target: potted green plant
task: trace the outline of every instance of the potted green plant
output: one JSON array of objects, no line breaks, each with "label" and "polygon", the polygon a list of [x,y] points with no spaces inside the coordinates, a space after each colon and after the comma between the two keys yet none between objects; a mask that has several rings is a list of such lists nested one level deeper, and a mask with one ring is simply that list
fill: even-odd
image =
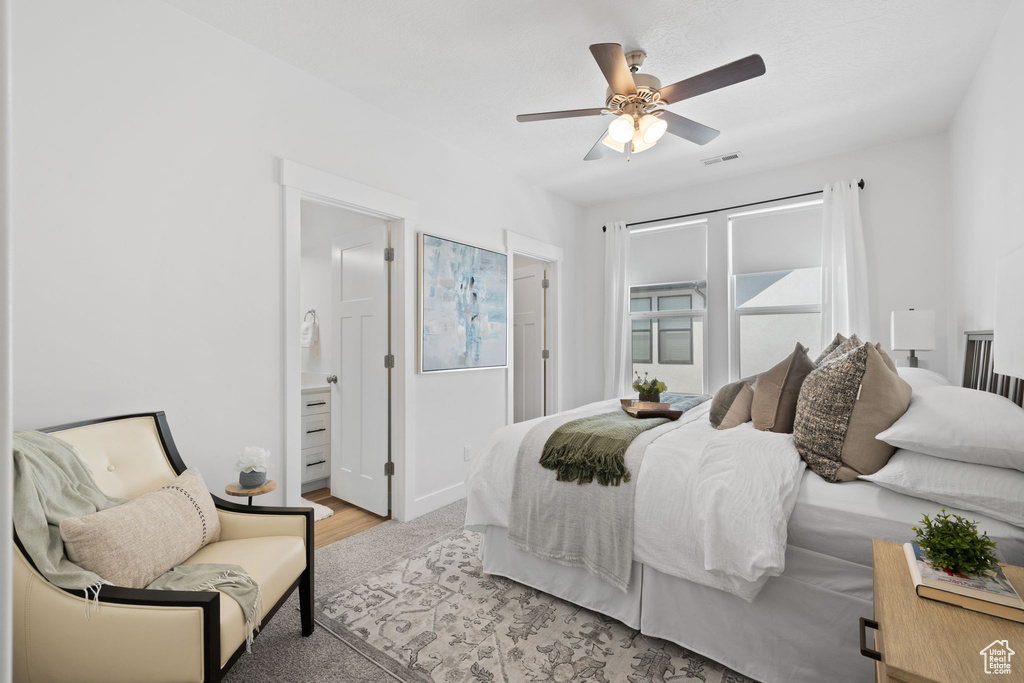
[{"label": "potted green plant", "polygon": [[661,392],[667,391],[667,385],[656,378],[648,379],[648,373],[641,379],[638,372],[635,372],[636,377],[632,386],[639,394],[639,400],[647,402],[659,402]]},{"label": "potted green plant", "polygon": [[244,489],[254,489],[266,483],[266,476],[269,463],[269,450],[254,446],[246,446],[236,460],[233,468],[239,472],[239,485]]},{"label": "potted green plant", "polygon": [[912,527],[917,534],[917,542],[932,564],[947,571],[967,575],[983,575],[998,568],[997,560],[992,552],[997,544],[987,536],[987,532],[979,535],[976,522],[971,522],[960,516],[947,514],[944,507],[941,513],[930,519],[928,515],[924,515],[920,527]]}]

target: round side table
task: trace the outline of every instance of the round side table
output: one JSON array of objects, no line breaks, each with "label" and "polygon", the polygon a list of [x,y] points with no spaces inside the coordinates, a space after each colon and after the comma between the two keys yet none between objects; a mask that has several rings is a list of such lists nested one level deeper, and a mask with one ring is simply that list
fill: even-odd
[{"label": "round side table", "polygon": [[238,497],[248,497],[248,506],[252,506],[252,497],[276,490],[276,482],[272,480],[268,480],[258,487],[248,489],[242,488],[237,481],[230,484],[225,487],[225,494]]}]

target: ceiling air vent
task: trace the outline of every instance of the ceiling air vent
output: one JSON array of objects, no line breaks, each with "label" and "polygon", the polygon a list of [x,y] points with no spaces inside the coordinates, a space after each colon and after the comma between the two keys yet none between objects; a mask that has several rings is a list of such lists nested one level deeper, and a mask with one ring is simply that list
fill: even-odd
[{"label": "ceiling air vent", "polygon": [[709,158],[702,160],[705,166],[711,166],[723,162],[735,160],[741,158],[742,154],[739,151],[715,157]]}]

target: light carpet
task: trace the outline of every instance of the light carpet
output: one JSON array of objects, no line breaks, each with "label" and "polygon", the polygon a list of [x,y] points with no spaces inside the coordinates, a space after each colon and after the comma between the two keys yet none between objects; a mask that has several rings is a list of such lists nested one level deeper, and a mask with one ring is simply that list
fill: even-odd
[{"label": "light carpet", "polygon": [[751,683],[750,679],[664,640],[646,637],[618,622],[508,580],[483,574],[477,556],[478,535],[462,531],[466,502],[461,501],[405,524],[390,521],[316,551],[316,630],[310,638],[301,638],[295,595],[254,642],[253,653],[242,657],[225,678],[226,683],[283,681],[385,683],[451,683],[543,682],[652,683],[688,679],[714,683]]}]

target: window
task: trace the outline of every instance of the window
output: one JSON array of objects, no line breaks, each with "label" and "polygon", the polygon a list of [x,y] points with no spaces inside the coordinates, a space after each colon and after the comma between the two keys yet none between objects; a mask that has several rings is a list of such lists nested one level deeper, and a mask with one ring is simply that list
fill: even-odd
[{"label": "window", "polygon": [[[693,345],[692,322],[691,318],[663,318],[658,320],[658,354],[659,364],[693,364]],[[681,310],[692,310],[693,294],[658,296],[658,311]]]},{"label": "window", "polygon": [[[632,319],[632,357],[633,363],[649,364],[653,362],[652,353],[652,321],[648,319]],[[631,313],[638,312],[651,312],[651,297],[631,297],[630,306]]]},{"label": "window", "polygon": [[629,273],[631,304],[633,371],[663,381],[671,392],[700,393],[704,392],[704,319],[707,295],[707,226],[704,219],[687,223],[639,229],[631,233]]},{"label": "window", "polygon": [[821,351],[821,275],[820,258],[821,202],[816,201],[795,205],[763,209],[730,216],[730,250],[733,294],[730,305],[734,323],[731,341],[734,366],[739,377],[749,377],[768,369],[792,352],[794,345],[799,342],[808,347],[812,359]]}]

